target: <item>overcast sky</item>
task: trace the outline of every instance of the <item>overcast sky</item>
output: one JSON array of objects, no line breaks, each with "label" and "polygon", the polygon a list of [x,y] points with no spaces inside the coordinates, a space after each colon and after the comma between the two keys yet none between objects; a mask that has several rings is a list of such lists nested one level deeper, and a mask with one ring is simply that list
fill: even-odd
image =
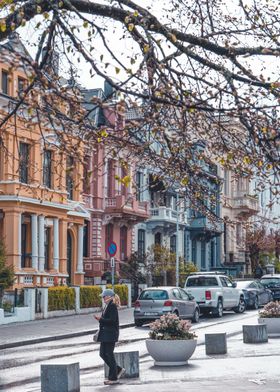
[{"label": "overcast sky", "polygon": [[[102,25],[108,29],[106,35],[110,40],[114,52],[122,61],[126,66],[135,70],[138,63],[134,65],[130,65],[130,57],[138,51],[138,46],[129,39],[121,39],[122,34],[122,30],[117,22],[107,21]],[[24,42],[33,57],[35,55],[38,41],[38,34],[35,27],[39,19],[39,16],[22,28],[19,31]],[[82,59],[78,64],[76,55],[74,61],[78,69],[79,82],[88,88],[103,87],[103,79],[97,76],[91,79],[89,72],[90,66],[86,64]],[[150,6],[150,11],[156,15],[160,20],[165,22],[170,14],[168,10],[170,7],[170,1],[160,0],[136,0],[136,3],[142,6]],[[95,50],[95,57],[98,62],[101,55],[104,55],[103,62],[108,64],[106,71],[108,75],[116,80],[123,80],[127,75],[121,71],[117,74],[115,70],[118,65],[113,62],[109,55],[106,55],[99,40],[94,44]],[[279,58],[267,56],[262,61],[255,56],[252,64],[254,71],[262,72],[265,77],[270,77],[275,70],[279,68]],[[236,13],[238,0],[225,0],[224,5],[224,9],[233,14]],[[67,66],[61,57],[60,68],[62,73]],[[279,80],[280,71],[279,71],[272,77],[272,81]],[[86,37],[87,30],[81,29],[80,38]],[[256,0],[260,3],[266,2],[266,0]],[[254,0],[244,0],[249,4]],[[103,0],[103,2],[108,4],[111,2]],[[252,61],[248,59],[243,61]],[[249,44],[254,44],[253,42]]]}]

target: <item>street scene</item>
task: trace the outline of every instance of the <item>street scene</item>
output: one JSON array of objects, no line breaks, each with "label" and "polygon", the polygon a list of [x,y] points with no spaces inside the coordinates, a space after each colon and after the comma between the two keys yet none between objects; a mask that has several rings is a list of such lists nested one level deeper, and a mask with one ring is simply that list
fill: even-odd
[{"label": "street scene", "polygon": [[86,392],[107,390],[145,392],[195,391],[218,392],[280,391],[280,115],[280,28],[279,3],[271,0],[59,0],[0,0],[0,392]]},{"label": "street scene", "polygon": [[[279,391],[280,379],[278,365],[280,350],[280,344],[279,339],[270,339],[269,343],[257,344],[244,344],[242,340],[242,325],[256,323],[257,312],[253,310],[248,311],[241,315],[234,314],[227,312],[222,319],[202,318],[198,324],[193,327],[198,336],[198,346],[192,358],[186,366],[174,368],[155,367],[151,358],[147,352],[145,344],[149,328],[145,326],[138,328],[130,326],[133,321],[132,309],[120,310],[120,317],[121,325],[129,327],[121,329],[120,338],[116,351],[139,351],[140,367],[140,377],[135,379],[127,379],[121,380],[121,384],[113,387],[118,391],[127,391],[133,389],[137,391],[145,391],[151,387],[156,391],[187,390],[200,391],[202,387],[209,391],[221,391],[225,388],[230,388],[234,391]],[[71,317],[77,318],[77,316],[45,321],[37,321],[21,326],[17,325],[1,327],[1,345],[18,341],[19,346],[8,349],[1,349],[1,390],[7,391],[20,392],[40,391],[40,364],[45,363],[68,363],[79,362],[81,371],[81,391],[86,392],[104,390],[109,387],[103,385],[104,373],[104,366],[98,354],[100,345],[92,342],[92,334],[85,333],[97,327],[92,315],[82,315],[80,319],[71,321]],[[205,333],[227,332],[228,353],[224,355],[216,355],[206,356],[205,351]],[[46,337],[49,332],[49,341],[22,346],[22,340]],[[84,331],[85,335],[59,340],[51,340],[63,332],[70,334]],[[51,325],[57,325],[57,330],[53,329],[43,329],[44,323]],[[20,328],[24,328],[21,341],[16,333],[20,334]],[[11,328],[11,333],[7,332],[7,340],[3,337],[7,328]],[[68,327],[72,322],[72,328]]]}]

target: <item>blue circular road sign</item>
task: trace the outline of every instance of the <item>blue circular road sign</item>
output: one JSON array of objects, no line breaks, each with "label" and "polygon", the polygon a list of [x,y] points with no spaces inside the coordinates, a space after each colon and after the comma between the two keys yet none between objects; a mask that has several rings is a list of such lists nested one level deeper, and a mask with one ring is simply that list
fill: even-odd
[{"label": "blue circular road sign", "polygon": [[117,251],[117,244],[113,241],[108,245],[107,250],[108,252],[111,257],[115,256],[115,255]]}]

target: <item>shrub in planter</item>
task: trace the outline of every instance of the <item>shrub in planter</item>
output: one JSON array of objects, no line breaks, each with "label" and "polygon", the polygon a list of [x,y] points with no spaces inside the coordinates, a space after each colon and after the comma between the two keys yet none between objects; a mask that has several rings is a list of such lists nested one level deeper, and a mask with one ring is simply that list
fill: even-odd
[{"label": "shrub in planter", "polygon": [[194,352],[197,344],[196,335],[195,333],[190,331],[191,326],[191,322],[187,320],[180,320],[177,315],[169,313],[160,317],[161,318],[151,323],[149,335],[150,339],[146,339],[146,346],[149,353],[154,360],[155,365],[166,366],[178,366],[187,364],[189,359]]},{"label": "shrub in planter", "polygon": [[102,291],[101,287],[99,286],[81,286],[80,289],[80,306],[81,308],[100,307],[102,306],[102,301],[100,295]]},{"label": "shrub in planter", "polygon": [[48,309],[49,311],[60,310],[68,310],[75,309],[75,289],[64,286],[60,287],[50,287],[48,290]]},{"label": "shrub in planter", "polygon": [[264,307],[259,313],[258,323],[261,324],[265,324],[267,325],[267,329],[268,337],[276,337],[280,336],[280,301],[275,301],[277,302],[270,302],[264,306]]},{"label": "shrub in planter", "polygon": [[276,302],[270,301],[272,302],[267,303],[259,313],[259,317],[264,318],[280,318],[280,302],[278,301],[274,301]]},{"label": "shrub in planter", "polygon": [[149,337],[155,340],[187,340],[194,339],[197,337],[195,333],[190,331],[191,326],[191,322],[188,320],[182,320],[175,314],[169,313],[162,316],[158,319],[149,324],[150,328]]}]

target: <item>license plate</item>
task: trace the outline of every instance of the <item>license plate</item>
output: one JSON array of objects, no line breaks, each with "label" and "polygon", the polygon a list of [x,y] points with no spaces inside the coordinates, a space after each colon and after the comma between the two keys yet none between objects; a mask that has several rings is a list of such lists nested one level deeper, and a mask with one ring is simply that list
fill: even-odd
[{"label": "license plate", "polygon": [[156,312],[145,312],[144,314],[147,316],[151,316],[158,315],[158,313]]}]

